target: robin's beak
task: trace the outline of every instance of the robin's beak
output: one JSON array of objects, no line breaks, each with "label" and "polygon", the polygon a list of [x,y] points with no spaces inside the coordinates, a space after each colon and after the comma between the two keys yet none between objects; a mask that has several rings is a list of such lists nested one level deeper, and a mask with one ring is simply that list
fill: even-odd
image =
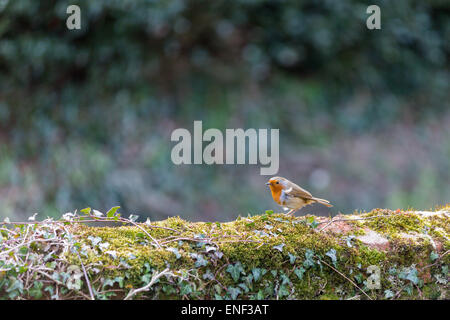
[{"label": "robin's beak", "polygon": [[271,183],[269,182],[264,183],[267,185],[271,185]]}]

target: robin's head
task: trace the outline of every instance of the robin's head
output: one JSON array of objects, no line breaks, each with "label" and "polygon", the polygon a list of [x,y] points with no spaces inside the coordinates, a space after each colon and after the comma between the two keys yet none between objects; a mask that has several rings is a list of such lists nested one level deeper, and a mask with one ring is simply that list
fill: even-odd
[{"label": "robin's head", "polygon": [[286,179],[281,177],[273,177],[269,179],[269,181],[265,184],[268,185],[271,189],[272,190],[277,190],[282,189],[284,188],[286,183]]}]

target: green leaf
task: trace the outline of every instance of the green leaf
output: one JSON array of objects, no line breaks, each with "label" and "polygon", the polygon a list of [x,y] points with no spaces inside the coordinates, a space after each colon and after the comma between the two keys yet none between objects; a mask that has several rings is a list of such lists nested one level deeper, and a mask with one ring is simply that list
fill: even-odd
[{"label": "green leaf", "polygon": [[419,281],[418,274],[418,272],[416,268],[412,266],[413,267],[408,268],[404,268],[400,274],[399,273],[399,278],[405,280],[411,281],[413,283],[417,285]]},{"label": "green leaf", "polygon": [[261,275],[261,273],[260,268],[256,268],[252,269],[252,271],[253,277],[255,281],[258,281]]},{"label": "green leaf", "polygon": [[19,273],[23,273],[27,271],[28,270],[28,266],[19,266],[19,270],[18,271]]},{"label": "green leaf", "polygon": [[187,295],[193,292],[192,288],[190,284],[186,282],[182,282],[181,284],[181,288],[180,293],[182,295]]},{"label": "green leaf", "polygon": [[129,221],[130,219],[133,223],[134,222],[139,218],[139,215],[135,215],[131,214],[129,217]]},{"label": "green leaf", "polygon": [[123,282],[124,278],[122,277],[116,277],[113,279],[106,279],[103,284],[102,287],[103,289],[107,287],[108,286],[113,287],[115,283],[118,283],[120,288],[124,287],[123,286]]},{"label": "green leaf", "polygon": [[409,285],[404,288],[404,292],[405,290],[408,294],[409,295],[411,296],[413,292],[413,288],[411,284]]},{"label": "green leaf", "polygon": [[435,253],[437,252],[432,251],[430,255],[430,256],[431,261],[434,261],[439,258],[439,254]]},{"label": "green leaf", "polygon": [[286,287],[285,285],[281,285],[278,290],[278,296],[281,298],[289,295],[290,292],[289,291]]},{"label": "green leaf", "polygon": [[352,243],[352,240],[356,238],[356,236],[355,235],[351,235],[346,238],[346,242],[347,246],[351,248],[352,247],[353,247]]},{"label": "green leaf", "polygon": [[385,290],[384,292],[385,296],[383,296],[387,299],[394,297],[395,294],[390,290]]},{"label": "green leaf", "polygon": [[89,207],[82,209],[79,211],[81,212],[88,215],[91,213],[91,208]]},{"label": "green leaf", "polygon": [[336,250],[333,248],[329,250],[326,254],[326,256],[330,257],[332,261],[332,262],[336,268],[337,257],[336,256]]},{"label": "green leaf", "polygon": [[297,259],[297,256],[294,255],[290,253],[288,253],[290,260],[290,264],[294,264],[296,259]]},{"label": "green leaf", "polygon": [[258,281],[261,277],[267,273],[267,270],[263,268],[253,268],[252,270],[253,280],[254,278],[255,282]]},{"label": "green leaf", "polygon": [[303,278],[303,276],[306,271],[303,267],[299,267],[301,268],[296,268],[294,271],[294,272],[299,279],[300,280],[304,279]]},{"label": "green leaf", "polygon": [[33,286],[29,291],[29,293],[32,297],[36,299],[40,299],[42,296],[42,291],[43,283],[38,281],[34,281]]},{"label": "green leaf", "polygon": [[229,272],[235,282],[236,282],[239,280],[240,276],[240,274],[244,271],[240,262],[237,262],[237,263],[233,265],[231,264],[227,267],[226,271]]},{"label": "green leaf", "polygon": [[239,287],[243,289],[245,293],[249,292],[249,289],[246,284],[242,283],[241,283],[237,285],[239,286]]},{"label": "green leaf", "polygon": [[198,267],[206,266],[208,263],[208,262],[201,254],[191,253],[191,257],[195,259],[196,259],[195,266],[195,267],[199,268]]},{"label": "green leaf", "polygon": [[233,300],[235,300],[236,299],[238,295],[242,293],[241,289],[233,287],[229,287],[228,290],[228,292]]},{"label": "green leaf", "polygon": [[441,269],[443,274],[445,275],[443,276],[447,276],[448,274],[448,269],[449,269],[448,265],[443,265]]},{"label": "green leaf", "polygon": [[113,217],[117,211],[120,207],[121,206],[117,206],[113,207],[108,211],[106,215],[108,216],[106,217]]},{"label": "green leaf", "polygon": [[285,274],[281,274],[280,276],[282,280],[282,284],[290,284],[291,282],[291,281],[287,275]]},{"label": "green leaf", "polygon": [[169,247],[171,248],[166,248],[166,250],[171,252],[175,254],[176,258],[177,259],[181,258],[181,254],[179,252],[177,248]]},{"label": "green leaf", "polygon": [[317,222],[313,216],[307,218],[307,222],[314,230],[318,225],[319,223]]},{"label": "green leaf", "polygon": [[257,295],[256,299],[259,300],[263,300],[265,297],[263,290],[259,290],[257,294]]},{"label": "green leaf", "polygon": [[273,246],[273,249],[279,250],[281,252],[283,251],[283,247],[286,245],[283,243],[282,243],[279,245]]},{"label": "green leaf", "polygon": [[307,249],[305,254],[305,258],[306,258],[303,263],[304,267],[307,268],[315,266],[315,263],[313,259],[314,255],[314,251],[310,250],[312,249]]},{"label": "green leaf", "polygon": [[354,277],[357,283],[362,283],[363,281],[363,275],[360,273],[354,276]]}]

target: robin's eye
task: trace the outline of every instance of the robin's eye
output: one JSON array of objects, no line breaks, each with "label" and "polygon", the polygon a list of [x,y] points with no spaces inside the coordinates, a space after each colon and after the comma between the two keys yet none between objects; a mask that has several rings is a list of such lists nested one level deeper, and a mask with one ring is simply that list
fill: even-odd
[{"label": "robin's eye", "polygon": [[278,180],[276,183],[277,184],[279,184]]}]

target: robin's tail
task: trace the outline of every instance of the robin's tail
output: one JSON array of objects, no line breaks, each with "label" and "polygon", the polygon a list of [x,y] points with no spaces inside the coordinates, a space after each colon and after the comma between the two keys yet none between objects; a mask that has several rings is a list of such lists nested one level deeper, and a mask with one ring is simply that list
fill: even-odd
[{"label": "robin's tail", "polygon": [[333,207],[333,205],[331,205],[329,201],[324,199],[318,198],[313,198],[314,201],[315,199],[315,201],[328,207]]}]

